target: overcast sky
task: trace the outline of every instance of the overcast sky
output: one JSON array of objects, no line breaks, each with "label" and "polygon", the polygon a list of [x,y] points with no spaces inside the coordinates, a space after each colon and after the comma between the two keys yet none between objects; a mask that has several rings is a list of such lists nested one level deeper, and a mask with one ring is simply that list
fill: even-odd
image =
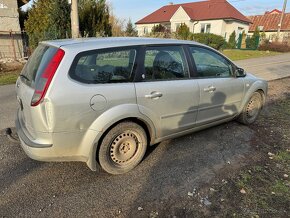
[{"label": "overcast sky", "polygon": [[[127,19],[131,18],[131,19],[135,24],[135,22],[170,2],[176,3],[181,3],[201,1],[202,0],[107,0],[113,8],[113,12],[116,16],[120,18]],[[245,15],[253,15],[264,14],[265,11],[270,11],[276,8],[277,9],[282,10],[284,0],[228,0],[232,5]],[[289,12],[290,10],[290,5],[288,0],[287,8],[286,11]]]}]

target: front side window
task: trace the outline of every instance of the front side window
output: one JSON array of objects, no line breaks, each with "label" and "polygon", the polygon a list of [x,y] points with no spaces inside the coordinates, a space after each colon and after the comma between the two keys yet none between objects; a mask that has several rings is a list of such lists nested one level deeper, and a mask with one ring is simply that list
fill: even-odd
[{"label": "front side window", "polygon": [[74,79],[81,82],[88,83],[103,83],[126,82],[131,81],[134,64],[135,63],[136,51],[135,49],[123,49],[125,50],[107,51],[97,51],[85,53],[78,55],[72,68],[70,72],[70,76]]},{"label": "front side window", "polygon": [[142,75],[143,80],[149,81],[156,80],[174,80],[187,78],[189,77],[188,70],[188,66],[185,57],[183,49],[181,46],[165,46],[163,47],[147,47],[145,54],[145,60],[144,64],[145,70],[145,74]]},{"label": "front side window", "polygon": [[211,28],[211,24],[201,24],[201,33],[210,33]]},{"label": "front side window", "polygon": [[190,47],[190,51],[194,60],[197,71],[198,77],[228,77],[232,76],[232,66],[230,62],[220,55],[208,49],[199,47]]}]

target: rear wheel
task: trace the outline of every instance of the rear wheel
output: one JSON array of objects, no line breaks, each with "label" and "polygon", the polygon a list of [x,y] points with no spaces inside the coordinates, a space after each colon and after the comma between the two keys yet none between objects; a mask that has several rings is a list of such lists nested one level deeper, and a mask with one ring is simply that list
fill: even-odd
[{"label": "rear wheel", "polygon": [[139,164],[143,158],[147,148],[147,140],[146,133],[142,127],[135,123],[131,122],[122,122],[111,129],[104,138],[100,146],[99,153],[99,161],[102,168],[107,172],[111,174],[120,174],[128,172]]},{"label": "rear wheel", "polygon": [[247,125],[255,122],[258,116],[259,115],[263,105],[263,98],[261,93],[257,92],[255,92],[251,97],[247,104],[245,106],[242,112],[239,116],[237,120],[242,123]]}]

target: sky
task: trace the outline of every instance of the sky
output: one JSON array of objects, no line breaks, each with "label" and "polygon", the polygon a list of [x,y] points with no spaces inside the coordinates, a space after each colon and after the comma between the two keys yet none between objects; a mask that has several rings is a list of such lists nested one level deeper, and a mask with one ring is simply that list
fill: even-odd
[{"label": "sky", "polygon": [[[107,0],[112,7],[114,15],[122,19],[131,19],[134,23],[151,13],[163,6],[169,4],[167,3],[172,2],[175,4],[200,1],[202,0]],[[264,14],[265,11],[270,11],[276,9],[282,10],[284,0],[228,0],[229,4],[230,3],[242,13],[247,16],[248,15],[255,15]],[[290,12],[290,1],[288,1],[286,12]]]}]

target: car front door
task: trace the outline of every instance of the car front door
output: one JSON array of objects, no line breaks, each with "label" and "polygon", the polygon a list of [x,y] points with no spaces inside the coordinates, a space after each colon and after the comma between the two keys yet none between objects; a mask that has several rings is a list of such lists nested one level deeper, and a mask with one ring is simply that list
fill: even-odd
[{"label": "car front door", "polygon": [[159,139],[190,128],[194,126],[196,120],[199,98],[199,89],[196,80],[189,78],[189,70],[183,47],[178,45],[169,45],[167,46],[149,46],[144,48],[143,55],[141,62],[142,69],[140,71],[140,81],[135,83],[137,99],[140,112],[151,118],[156,127],[156,135]]},{"label": "car front door", "polygon": [[233,64],[221,55],[211,49],[199,46],[191,46],[190,51],[196,70],[196,76],[200,91],[200,99],[196,124],[204,124],[223,119],[231,117],[237,114],[244,95],[244,79],[235,77],[233,71]]}]

